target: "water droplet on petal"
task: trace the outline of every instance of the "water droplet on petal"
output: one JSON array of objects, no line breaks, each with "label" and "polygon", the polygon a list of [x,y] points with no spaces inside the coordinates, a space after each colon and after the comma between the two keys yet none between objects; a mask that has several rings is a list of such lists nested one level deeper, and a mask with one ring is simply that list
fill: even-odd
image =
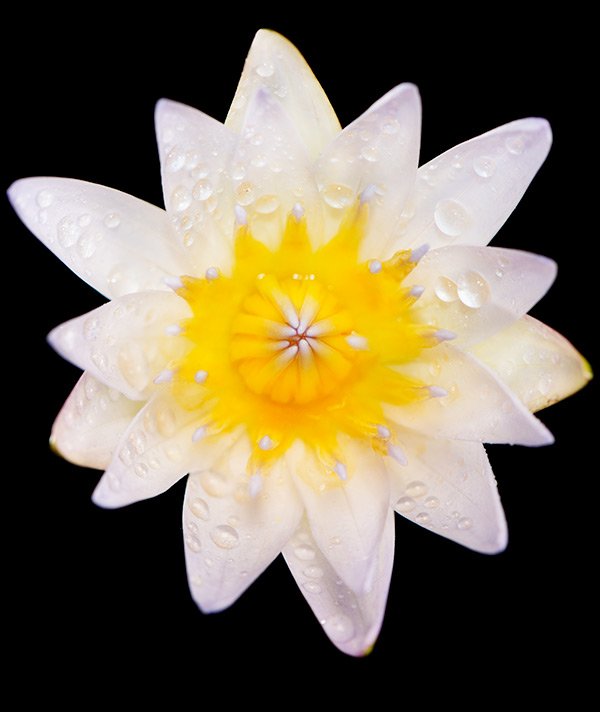
[{"label": "water droplet on petal", "polygon": [[351,619],[347,616],[343,614],[334,614],[325,620],[324,628],[331,640],[340,643],[349,641],[354,635],[354,625]]},{"label": "water droplet on petal", "polygon": [[438,498],[434,496],[429,496],[431,497],[427,497],[424,501],[425,506],[429,508],[436,508],[438,507],[440,503]]},{"label": "water droplet on petal", "polygon": [[437,203],[434,212],[434,221],[439,230],[445,235],[449,237],[457,237],[463,233],[467,227],[469,222],[469,215],[465,206],[455,200],[449,199],[443,199]]},{"label": "water droplet on petal", "polygon": [[118,214],[114,213],[110,213],[104,217],[104,224],[107,228],[112,229],[117,228],[120,224],[121,220]]},{"label": "water droplet on petal", "polygon": [[466,530],[471,529],[473,525],[472,520],[467,517],[461,517],[457,522],[457,528],[461,530]]},{"label": "water droplet on petal", "polygon": [[71,216],[66,216],[60,220],[57,226],[57,236],[59,244],[63,247],[66,248],[70,247],[76,243],[80,232],[79,228]]},{"label": "water droplet on petal", "polygon": [[271,62],[265,61],[257,66],[255,70],[260,77],[267,78],[273,75],[274,71],[274,67]]},{"label": "water droplet on petal", "polygon": [[177,149],[172,149],[167,155],[165,163],[166,167],[169,172],[176,172],[183,168],[186,159],[184,154],[183,154]]},{"label": "water droplet on petal", "polygon": [[313,560],[315,557],[315,553],[314,549],[310,546],[306,544],[303,544],[298,546],[294,549],[294,553],[297,558],[301,560]]},{"label": "water droplet on petal", "polygon": [[417,514],[415,518],[418,523],[424,525],[422,524],[427,524],[431,521],[431,517],[428,513],[424,512],[419,512],[421,513]]},{"label": "water droplet on petal", "polygon": [[448,303],[454,302],[458,299],[457,286],[453,280],[444,276],[440,276],[436,281],[434,288],[435,295],[442,301]]},{"label": "water droplet on petal", "polygon": [[250,181],[245,181],[239,185],[235,191],[235,195],[237,204],[241,206],[248,206],[253,202],[255,198],[254,186]]},{"label": "water droplet on petal", "polygon": [[277,196],[273,195],[264,195],[257,199],[254,205],[254,209],[261,214],[269,214],[274,212],[278,208],[279,204],[279,200]]},{"label": "water droplet on petal", "polygon": [[187,209],[191,204],[192,200],[192,196],[189,190],[183,186],[178,186],[173,190],[171,197],[171,205],[173,210],[177,212],[181,212]]},{"label": "water droplet on petal", "polygon": [[512,136],[507,138],[505,142],[505,146],[508,152],[513,155],[518,155],[522,154],[525,147],[525,140],[523,136]]},{"label": "water droplet on petal", "polygon": [[398,500],[396,504],[396,508],[399,512],[404,513],[412,511],[416,505],[415,500],[411,497],[407,496],[403,496]]},{"label": "water droplet on petal", "polygon": [[197,200],[202,201],[208,200],[213,193],[213,188],[211,184],[208,180],[203,179],[198,181],[194,186],[192,192],[193,197]]},{"label": "water droplet on petal", "polygon": [[187,534],[185,538],[186,544],[190,550],[196,553],[200,551],[201,547],[201,543],[197,536],[191,534]]},{"label": "water droplet on petal", "polygon": [[339,184],[329,184],[321,191],[324,201],[331,207],[335,209],[341,209],[350,205],[354,198],[354,191],[347,186]]},{"label": "water droplet on petal", "polygon": [[228,525],[220,525],[211,531],[210,535],[213,542],[219,547],[225,549],[231,549],[235,547],[239,544],[239,534],[234,528]]},{"label": "water droplet on petal", "polygon": [[477,175],[483,178],[487,178],[491,177],[495,173],[496,165],[494,159],[488,156],[481,156],[474,159],[473,164],[473,169]]},{"label": "water droplet on petal", "polygon": [[307,567],[303,572],[307,577],[312,578],[321,578],[324,574],[323,569],[318,566],[313,565]]},{"label": "water droplet on petal", "polygon": [[360,154],[363,159],[370,162],[375,162],[379,159],[379,155],[376,147],[368,145],[363,147]]},{"label": "water droplet on petal", "polygon": [[458,290],[458,295],[462,303],[466,306],[475,309],[480,307],[487,302],[490,296],[490,290],[489,285],[485,278],[480,274],[474,271],[470,271],[460,277],[457,284]]},{"label": "water droplet on petal", "polygon": [[192,512],[196,517],[205,521],[209,520],[210,512],[209,507],[206,501],[200,498],[195,498],[191,500],[189,505]]},{"label": "water droplet on petal", "polygon": [[411,481],[406,487],[406,495],[411,497],[416,498],[420,497],[426,494],[428,488],[426,484],[420,481]]},{"label": "water droplet on petal", "polygon": [[207,494],[214,497],[221,497],[228,493],[229,489],[229,485],[225,478],[218,473],[211,470],[203,472],[200,476],[200,480],[203,487]]},{"label": "water droplet on petal", "polygon": [[41,190],[37,195],[36,202],[40,208],[47,208],[52,204],[53,200],[53,196],[51,192],[47,190]]}]

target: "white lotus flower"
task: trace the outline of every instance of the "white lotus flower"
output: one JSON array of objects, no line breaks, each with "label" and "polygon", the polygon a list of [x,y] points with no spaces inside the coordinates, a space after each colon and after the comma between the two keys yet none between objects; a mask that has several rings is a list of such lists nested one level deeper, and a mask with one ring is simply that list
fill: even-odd
[{"label": "white lotus flower", "polygon": [[225,125],[191,108],[169,101],[158,102],[156,117],[166,211],[109,188],[61,178],[31,178],[16,182],[9,191],[13,205],[27,226],[78,275],[110,299],[109,303],[52,331],[49,338],[56,351],[85,371],[55,422],[51,438],[56,449],[71,462],[105,470],[93,498],[102,507],[118,507],[159,494],[189,473],[183,516],[187,567],[192,596],[205,613],[229,607],[280,552],[329,638],[344,652],[357,656],[369,651],[380,629],[389,585],[394,549],[394,510],[420,525],[475,550],[495,554],[507,545],[506,525],[495,482],[482,442],[545,445],[553,438],[532,413],[580,389],[591,374],[585,362],[564,338],[526,314],[551,285],[557,268],[551,260],[520,251],[485,247],[515,207],[549,150],[551,134],[546,120],[532,118],[516,121],[457,146],[417,170],[420,123],[420,97],[412,84],[398,85],[343,131],[321,88],[298,52],[279,35],[261,30],[253,44]]}]

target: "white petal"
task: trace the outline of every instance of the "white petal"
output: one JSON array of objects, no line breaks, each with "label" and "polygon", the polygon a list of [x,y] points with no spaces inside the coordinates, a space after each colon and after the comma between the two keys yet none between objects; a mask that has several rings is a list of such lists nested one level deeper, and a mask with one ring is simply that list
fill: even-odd
[{"label": "white petal", "polygon": [[418,303],[420,318],[427,323],[455,332],[457,336],[454,345],[465,347],[489,337],[512,323],[528,312],[547,291],[556,276],[556,264],[550,259],[526,252],[498,248],[455,245],[429,251],[422,259],[406,280],[406,286],[420,285],[426,288]]},{"label": "white petal", "polygon": [[431,248],[452,243],[486,245],[494,236],[519,202],[526,189],[548,154],[552,138],[548,122],[543,119],[529,118],[504,125],[451,149],[420,168],[412,206],[398,223],[398,235],[395,250],[428,242]]},{"label": "white petal", "polygon": [[229,163],[236,138],[234,134],[217,121],[195,109],[178,103],[163,99],[157,103],[155,114],[156,131],[160,157],[165,205],[172,219],[174,230],[192,268],[197,272],[202,273],[214,264],[225,270],[231,260],[231,240],[234,221],[233,202],[229,177],[224,170]]},{"label": "white petal", "polygon": [[90,373],[84,373],[69,396],[54,423],[50,443],[65,459],[82,466],[103,469],[107,467],[113,455],[116,445],[141,406],[141,402],[130,400],[114,389],[108,387],[97,380]]},{"label": "white petal", "polygon": [[196,473],[188,478],[183,515],[183,527],[188,580],[193,598],[204,612],[215,612],[230,606],[277,556],[293,534],[302,515],[302,506],[287,474],[275,471],[264,477],[261,491],[252,498],[250,491],[249,477],[242,467],[227,494],[214,486],[214,472]]},{"label": "white petal", "polygon": [[130,398],[138,400],[147,398],[157,374],[167,367],[181,345],[181,341],[165,333],[166,329],[189,316],[189,308],[184,300],[170,292],[144,292],[125,296],[106,304],[82,316],[66,322],[53,330],[48,337],[51,344],[62,356],[84,370],[88,370],[95,378],[120,391]]},{"label": "white petal", "polygon": [[533,416],[510,390],[484,365],[473,356],[447,344],[440,345],[423,353],[417,362],[403,370],[409,375],[446,392],[442,397],[428,398],[416,404],[405,406],[385,406],[386,412],[398,424],[434,437],[493,443],[504,443],[537,446],[553,442],[552,436],[542,423]]},{"label": "white petal", "polygon": [[8,195],[17,213],[30,230],[73,271],[90,285],[109,298],[150,289],[166,289],[163,281],[165,277],[184,273],[184,259],[172,239],[171,229],[165,211],[119,191],[102,186],[72,179],[37,177],[19,180],[10,187]]},{"label": "white petal", "polygon": [[319,230],[318,214],[314,216],[314,211],[318,204],[316,187],[309,165],[307,153],[295,128],[279,102],[264,88],[260,88],[249,100],[244,123],[234,153],[230,169],[235,200],[247,213],[252,235],[274,247],[281,238],[285,223],[294,205],[300,203],[309,222],[309,233],[317,234]]},{"label": "white petal", "polygon": [[317,476],[309,483],[310,469],[316,466],[306,455],[304,462],[294,467],[296,485],[305,504],[309,526],[318,545],[337,573],[351,589],[360,594],[368,590],[372,576],[373,554],[379,544],[389,503],[389,486],[383,462],[371,449],[358,442],[348,441],[344,446],[344,466],[347,479],[329,486],[322,491],[315,485]]},{"label": "white petal", "polygon": [[507,543],[507,527],[496,484],[484,447],[480,444],[451,441],[422,437],[405,431],[397,434],[408,461],[407,466],[401,466],[390,458],[388,462],[392,500],[392,504],[401,515],[434,532],[479,552],[493,554],[503,550]]},{"label": "white petal", "polygon": [[525,316],[521,320],[489,339],[477,345],[474,350],[475,355],[496,373],[501,380],[518,396],[528,409],[534,412],[553,404],[582,388],[592,376],[590,366],[586,361],[563,336],[544,324],[529,316]]},{"label": "white petal", "polygon": [[413,190],[417,170],[420,140],[421,106],[417,88],[411,84],[402,84],[389,92],[340,133],[324,151],[316,166],[316,176],[323,200],[334,221],[344,213],[341,209],[353,199],[362,194],[373,214],[369,220],[368,231],[362,246],[364,257],[380,257],[401,212],[409,193]]},{"label": "white petal", "polygon": [[282,36],[272,31],[260,30],[256,35],[249,52],[238,87],[225,123],[227,127],[240,134],[245,118],[245,114],[251,98],[262,86],[275,95],[296,128],[310,156],[314,159],[340,129],[338,120],[323,90],[298,50]]},{"label": "white petal", "polygon": [[[380,542],[373,553],[372,578],[369,592],[358,595],[345,585],[331,565],[312,536],[308,522],[304,519],[292,540],[283,551],[285,559],[299,587],[331,641],[341,650],[350,655],[361,656],[369,653],[377,638],[383,619],[392,571],[394,552],[394,520],[392,510],[388,509]],[[309,551],[314,554],[308,559]]]},{"label": "white petal", "polygon": [[123,506],[161,494],[189,472],[205,464],[208,468],[214,459],[228,443],[224,437],[220,444],[204,439],[194,443],[193,436],[198,427],[197,415],[193,412],[183,410],[170,398],[158,394],[141,409],[120,440],[108,469],[101,479],[93,495],[94,502],[100,506],[111,508]]}]

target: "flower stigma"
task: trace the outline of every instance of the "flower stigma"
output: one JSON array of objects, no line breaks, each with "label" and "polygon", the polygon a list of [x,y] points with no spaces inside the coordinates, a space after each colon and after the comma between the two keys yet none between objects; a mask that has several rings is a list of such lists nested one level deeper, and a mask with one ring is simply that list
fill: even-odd
[{"label": "flower stigma", "polygon": [[315,485],[338,486],[347,473],[337,444],[340,433],[369,442],[381,455],[400,446],[391,439],[382,404],[406,405],[431,397],[433,384],[424,383],[405,373],[403,367],[418,359],[420,352],[440,342],[433,327],[421,322],[413,306],[421,294],[403,285],[403,281],[416,265],[425,250],[404,250],[386,261],[362,260],[358,257],[370,206],[363,201],[358,201],[348,211],[335,237],[323,246],[313,247],[303,213],[295,207],[287,220],[279,245],[271,249],[253,237],[250,227],[245,223],[236,225],[234,265],[228,275],[209,268],[204,277],[183,276],[173,283],[177,294],[189,304],[191,315],[175,333],[187,342],[182,356],[169,367],[174,377],[157,381],[172,389],[175,399],[187,410],[196,412],[206,434],[221,435],[243,427],[254,447],[248,466],[248,475],[267,470],[298,439],[324,463],[325,479]]}]

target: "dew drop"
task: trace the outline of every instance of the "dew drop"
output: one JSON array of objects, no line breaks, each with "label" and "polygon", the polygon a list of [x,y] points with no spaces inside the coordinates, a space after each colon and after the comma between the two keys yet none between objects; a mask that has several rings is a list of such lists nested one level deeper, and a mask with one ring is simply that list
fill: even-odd
[{"label": "dew drop", "polygon": [[354,636],[354,625],[351,619],[347,616],[343,614],[334,614],[325,620],[323,625],[326,632],[332,641],[339,643],[347,642]]},{"label": "dew drop", "polygon": [[318,566],[312,565],[305,568],[303,574],[310,578],[321,578],[324,574],[323,569]]},{"label": "dew drop", "polygon": [[36,201],[38,206],[41,208],[47,208],[52,204],[53,200],[53,196],[51,192],[47,190],[41,190],[37,195]]},{"label": "dew drop", "polygon": [[77,250],[80,256],[84,259],[89,259],[95,254],[97,246],[101,239],[101,234],[94,231],[86,231],[79,239],[77,243]]},{"label": "dew drop", "polygon": [[415,500],[411,497],[407,496],[403,496],[397,501],[396,506],[397,511],[402,513],[406,513],[412,511],[416,505]]},{"label": "dew drop", "polygon": [[117,228],[120,224],[121,220],[118,214],[114,213],[110,213],[104,217],[104,224],[107,228],[112,229]]},{"label": "dew drop", "polygon": [[420,497],[426,494],[428,488],[426,484],[420,481],[411,481],[406,487],[405,491],[407,495],[411,497],[416,498]]},{"label": "dew drop", "polygon": [[231,549],[235,547],[239,544],[239,534],[234,528],[228,525],[219,525],[211,531],[210,535],[213,542],[219,547],[225,549]]},{"label": "dew drop", "polygon": [[347,186],[339,184],[330,184],[321,190],[323,198],[327,205],[335,209],[342,209],[350,205],[354,197],[354,192]]},{"label": "dew drop", "polygon": [[457,284],[451,279],[441,275],[436,281],[434,288],[435,295],[442,301],[448,303],[455,302],[458,298]]},{"label": "dew drop", "polygon": [[525,147],[525,141],[523,136],[512,136],[507,138],[505,142],[505,146],[508,152],[513,155],[518,155],[522,154]]},{"label": "dew drop", "polygon": [[184,154],[183,154],[177,149],[172,149],[167,155],[165,164],[168,171],[174,173],[180,170],[184,167],[186,159]]},{"label": "dew drop", "polygon": [[143,479],[148,473],[148,466],[142,462],[136,462],[134,466],[133,465],[133,470],[137,476]]},{"label": "dew drop", "polygon": [[313,560],[315,557],[315,553],[314,549],[310,546],[306,544],[303,544],[298,546],[294,549],[294,553],[297,558],[301,560],[306,561]]},{"label": "dew drop", "polygon": [[440,503],[438,498],[434,496],[430,496],[430,497],[425,498],[424,503],[426,507],[431,509],[436,508],[438,507]]},{"label": "dew drop", "polygon": [[195,498],[191,500],[191,501],[189,506],[193,514],[200,519],[206,521],[209,519],[210,513],[209,507],[206,501],[200,498]]},{"label": "dew drop", "polygon": [[83,324],[83,332],[84,336],[88,341],[92,341],[97,338],[99,331],[99,324],[98,320],[94,317],[88,317]]},{"label": "dew drop", "polygon": [[249,181],[244,181],[239,185],[235,191],[235,195],[237,204],[241,206],[245,206],[249,205],[253,202],[255,198],[254,185]]},{"label": "dew drop", "polygon": [[202,179],[197,182],[194,186],[192,192],[193,198],[200,201],[205,201],[209,199],[213,193],[213,188],[211,184],[208,180]]},{"label": "dew drop", "polygon": [[457,289],[458,296],[463,304],[468,307],[475,309],[479,308],[488,301],[490,294],[489,284],[482,275],[474,271],[469,271],[460,277],[457,284],[458,290]]},{"label": "dew drop", "polygon": [[420,512],[415,516],[416,521],[420,524],[427,524],[431,521],[431,517],[428,513],[424,512]]},{"label": "dew drop", "polygon": [[264,195],[257,199],[254,205],[254,209],[261,214],[270,214],[277,210],[279,206],[279,199],[274,195]]},{"label": "dew drop", "polygon": [[399,123],[395,118],[391,117],[385,119],[382,124],[381,129],[382,133],[389,135],[392,135],[398,132],[399,128]]},{"label": "dew drop", "polygon": [[467,209],[462,204],[455,200],[449,199],[445,199],[438,202],[434,211],[434,221],[439,230],[445,235],[449,237],[457,237],[463,233],[467,227],[469,222],[469,215]]},{"label": "dew drop", "polygon": [[310,593],[315,594],[320,594],[322,590],[321,586],[315,581],[306,581],[303,585],[304,590]]},{"label": "dew drop", "polygon": [[263,62],[257,66],[255,70],[257,75],[264,78],[267,78],[272,76],[274,72],[274,65],[270,62]]},{"label": "dew drop", "polygon": [[461,517],[457,522],[457,528],[461,530],[466,530],[471,529],[473,525],[472,520],[467,517]]},{"label": "dew drop", "polygon": [[473,164],[473,169],[477,175],[483,178],[488,178],[494,175],[496,167],[494,159],[488,156],[481,156],[474,159]]},{"label": "dew drop", "polygon": [[57,236],[59,244],[63,247],[66,248],[70,247],[76,243],[79,235],[79,229],[72,217],[66,216],[60,220],[57,226]]},{"label": "dew drop", "polygon": [[173,191],[171,195],[171,206],[174,211],[181,212],[187,209],[191,204],[192,200],[192,196],[189,190],[183,186],[178,186]]},{"label": "dew drop", "polygon": [[363,147],[360,154],[363,159],[370,162],[376,162],[379,157],[378,152],[376,147],[367,145]]},{"label": "dew drop", "polygon": [[241,180],[245,177],[246,171],[246,167],[242,164],[235,164],[231,169],[230,175],[232,179],[237,180]]},{"label": "dew drop", "polygon": [[78,225],[82,228],[88,227],[91,223],[92,219],[91,215],[86,213],[79,216],[78,221]]},{"label": "dew drop", "polygon": [[200,551],[201,545],[199,538],[193,534],[187,534],[185,538],[186,544],[190,550],[196,553]]},{"label": "dew drop", "polygon": [[204,472],[200,475],[200,479],[202,486],[208,495],[215,497],[221,497],[228,493],[229,489],[229,485],[224,477],[218,473],[210,470]]}]

